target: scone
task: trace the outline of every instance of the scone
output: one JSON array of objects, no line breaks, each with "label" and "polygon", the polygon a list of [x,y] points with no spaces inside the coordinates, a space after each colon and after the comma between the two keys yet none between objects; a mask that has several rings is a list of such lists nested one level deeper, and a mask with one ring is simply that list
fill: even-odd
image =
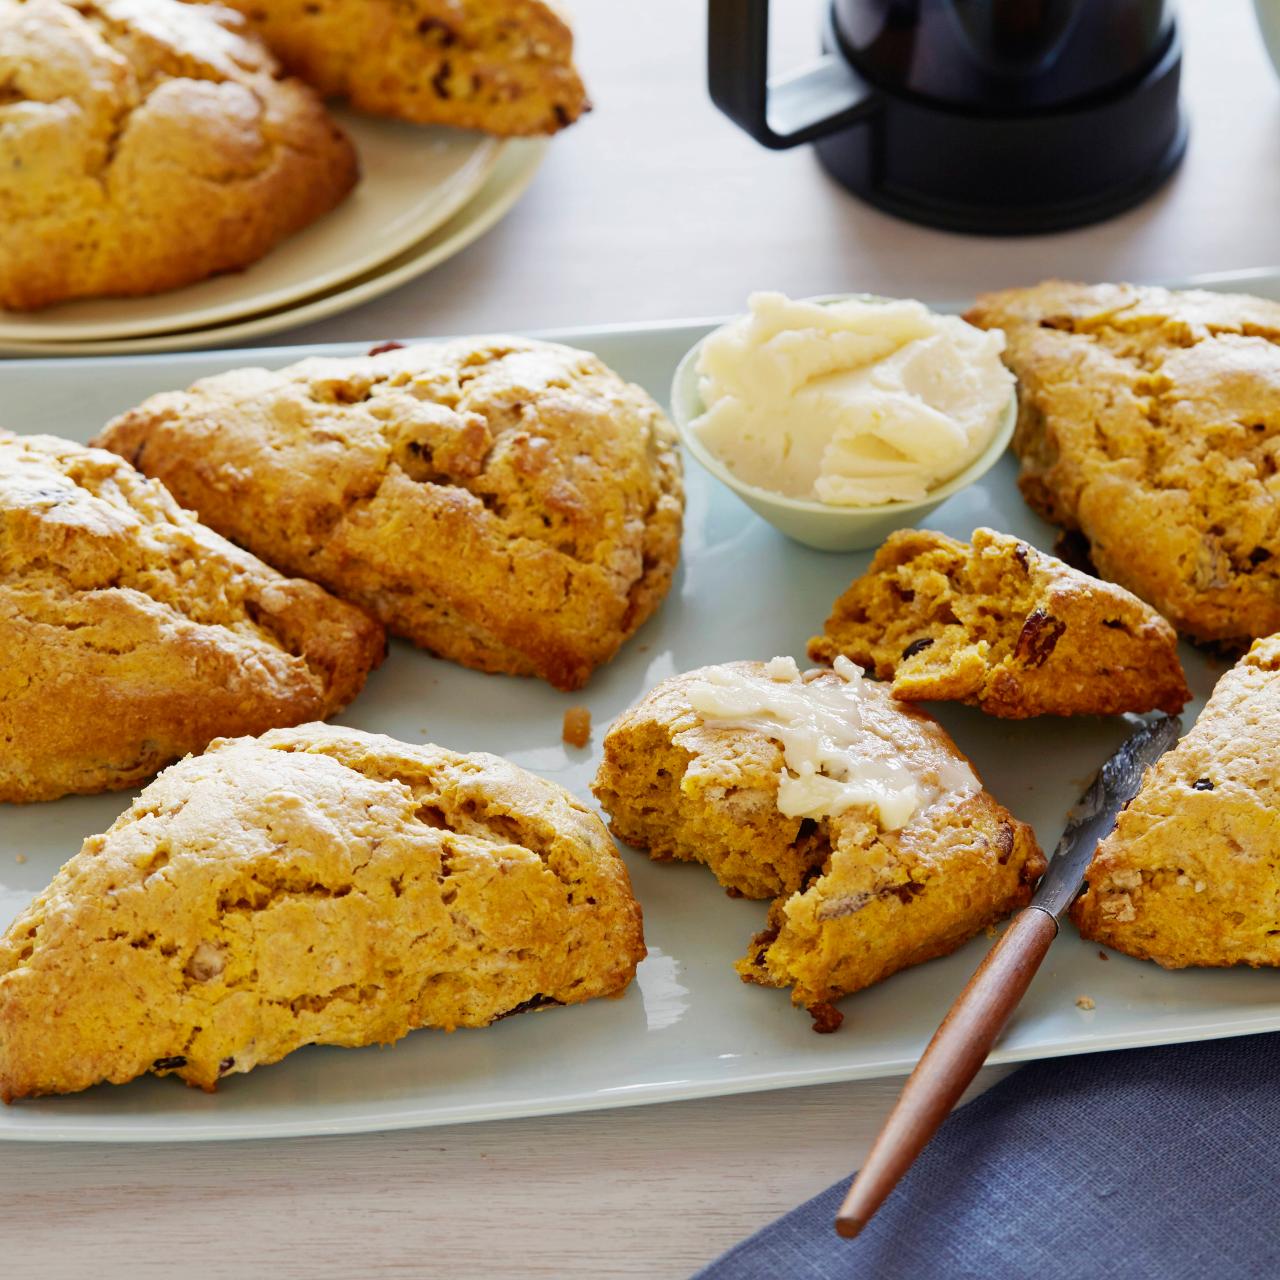
[{"label": "scone", "polygon": [[385,636],[377,622],[310,582],[286,578],[198,523],[157,482],[143,477],[113,454],[45,436],[19,437],[0,431],[0,801],[32,801],[134,786],[187,752],[197,752],[218,735],[251,733],[331,715],[352,700],[385,652]]},{"label": "scone", "polygon": [[1192,730],[1148,771],[1138,794],[1120,815],[1113,833],[1100,843],[1086,876],[1087,890],[1073,905],[1071,916],[1086,938],[1170,968],[1189,966],[1280,966],[1280,635],[1257,641],[1243,659],[1220,680]]},{"label": "scone", "polygon": [[563,346],[510,338],[484,338],[410,347],[361,358],[307,360],[278,371],[243,369],[202,380],[186,391],[160,394],[110,423],[98,440],[161,481],[202,520],[283,571],[312,579],[369,610],[395,632],[436,653],[478,670],[539,676],[562,690],[580,687],[655,610],[668,589],[679,550],[683,495],[674,429],[650,397],[606,368],[595,356]]},{"label": "scone", "polygon": [[894,532],[879,549],[868,570],[837,600],[823,634],[810,640],[809,657],[829,664],[840,654],[891,682],[895,698],[964,702],[998,717],[1023,718],[1040,715],[1106,715],[1160,709],[1175,715],[1191,697],[1177,653],[1177,633],[1163,618],[1129,592],[1074,569],[1014,537],[980,527],[967,544],[935,532],[907,529]]},{"label": "scone", "polygon": [[640,913],[621,859],[599,820],[561,788],[492,755],[466,755],[335,727],[308,725],[251,739],[223,740],[161,774],[105,834],[92,836],[0,940],[0,1095],[4,1100],[128,1081],[147,1072],[172,1074],[209,1091],[221,1077],[271,1063],[309,1043],[352,1046],[393,1042],[417,1027],[482,1027],[510,1013],[622,993],[644,955]]},{"label": "scone", "polygon": [[[646,851],[653,860],[701,862],[732,895],[764,900],[796,891],[821,867],[829,853],[829,839],[815,821],[781,815],[776,801],[782,757],[780,745],[765,734],[728,729],[705,722],[690,702],[690,687],[703,679],[712,668],[702,668],[662,681],[612,723],[602,743],[602,759],[591,787],[616,838]],[[754,674],[765,669],[762,663],[725,664]]]},{"label": "scone", "polygon": [[453,125],[501,135],[551,134],[575,121],[590,105],[573,62],[573,34],[553,6],[538,0],[228,0],[243,13],[289,69],[328,96],[346,97],[358,109],[420,123]]},{"label": "scone", "polygon": [[149,294],[250,265],[283,239],[337,206],[358,179],[354,149],[310,88],[283,75],[264,45],[247,34],[243,18],[228,9],[157,0],[0,0],[0,307],[27,310],[74,298]]},{"label": "scone", "polygon": [[1014,447],[1022,461],[1020,485],[1029,503],[1049,520],[1084,534],[1096,569],[1151,604],[1179,629],[1199,641],[1235,646],[1280,630],[1280,303],[1242,295],[1118,285],[1089,286],[1055,282],[983,296],[965,318],[978,326],[1003,328],[1008,340],[1004,357],[1019,379],[1020,412]]},{"label": "scone", "polygon": [[737,967],[744,980],[792,990],[792,1002],[809,1010],[819,1031],[835,1030],[842,1016],[830,1003],[915,963],[950,952],[988,925],[1027,903],[1045,864],[1033,834],[984,790],[972,767],[939,725],[840,658],[835,671],[800,673],[789,658],[706,667],[665,681],[616,721],[604,742],[604,758],[593,787],[615,835],[658,858],[703,861],[732,894],[775,898],[767,923]]}]

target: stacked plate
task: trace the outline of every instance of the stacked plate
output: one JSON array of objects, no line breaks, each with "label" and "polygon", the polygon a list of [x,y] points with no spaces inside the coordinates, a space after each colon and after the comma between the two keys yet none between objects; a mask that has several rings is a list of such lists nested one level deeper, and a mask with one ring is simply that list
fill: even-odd
[{"label": "stacked plate", "polygon": [[339,209],[287,240],[250,268],[154,296],[66,303],[35,313],[0,312],[0,352],[17,355],[111,354],[219,346],[308,323],[370,300],[423,273],[461,250],[494,225],[512,206],[529,183],[545,151],[545,141],[502,141],[480,134],[445,128],[426,128],[350,113],[336,112],[357,147],[363,178]]}]

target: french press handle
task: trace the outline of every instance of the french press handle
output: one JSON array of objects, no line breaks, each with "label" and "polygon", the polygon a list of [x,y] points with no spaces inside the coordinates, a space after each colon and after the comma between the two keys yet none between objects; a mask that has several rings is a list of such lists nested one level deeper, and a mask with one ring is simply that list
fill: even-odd
[{"label": "french press handle", "polygon": [[855,73],[829,38],[830,51],[808,66],[772,81],[768,79],[768,0],[708,0],[708,79],[710,95],[717,107],[758,142],[772,149],[783,149],[814,140],[865,119],[877,107],[877,98],[870,86]]}]

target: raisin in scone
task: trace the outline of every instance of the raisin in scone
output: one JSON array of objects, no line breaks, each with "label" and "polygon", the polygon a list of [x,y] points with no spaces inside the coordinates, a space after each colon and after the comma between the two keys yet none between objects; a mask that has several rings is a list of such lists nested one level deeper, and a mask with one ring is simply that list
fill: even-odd
[{"label": "raisin in scone", "polygon": [[133,786],[219,735],[251,733],[331,715],[353,699],[386,650],[383,630],[374,620],[307,581],[287,578],[201,525],[156,481],[145,478],[115,455],[46,436],[20,437],[0,431],[0,801],[33,801]]},{"label": "raisin in scone", "polygon": [[983,787],[971,765],[937,723],[838,658],[836,671],[800,673],[790,658],[703,668],[665,681],[616,721],[604,742],[604,758],[593,787],[615,835],[658,858],[703,861],[729,891],[749,897],[775,897],[765,931],[757,936],[737,968],[745,981],[792,989],[792,1002],[811,1011],[817,1030],[834,1030],[842,1018],[830,1003],[910,965],[950,952],[988,925],[1026,904],[1045,864],[1031,829],[1013,818]]},{"label": "raisin in scone", "polygon": [[447,124],[506,136],[555,133],[591,107],[573,61],[573,33],[554,7],[540,0],[228,0],[243,13],[286,66],[325,95],[343,97],[362,110],[425,124]]},{"label": "raisin in scone", "polygon": [[283,571],[308,577],[369,610],[391,629],[432,652],[479,670],[539,676],[562,690],[580,687],[656,609],[669,587],[679,548],[684,495],[674,429],[652,399],[585,352],[554,344],[510,338],[485,338],[403,348],[363,358],[307,360],[280,370],[243,369],[202,380],[186,391],[160,394],[110,423],[98,440],[162,482],[208,524]]},{"label": "raisin in scone", "polygon": [[965,317],[977,326],[1002,328],[1008,338],[1004,358],[1019,378],[1020,413],[1013,447],[1023,462],[1020,485],[1028,502],[1048,519],[1085,536],[1098,572],[1147,601],[1184,633],[1200,641],[1239,645],[1280,628],[1280,303],[1243,295],[1119,285],[1090,286],[1053,281],[1031,288],[984,295]]},{"label": "raisin in scone", "polygon": [[1011,536],[980,527],[967,544],[936,532],[907,529],[894,532],[879,549],[868,570],[836,602],[823,634],[810,640],[809,657],[829,664],[840,654],[891,682],[895,698],[965,702],[998,717],[1019,718],[1041,715],[1106,715],[1160,709],[1175,715],[1191,696],[1178,656],[1176,631],[1159,614],[1124,589],[1089,576]]},{"label": "raisin in scone", "polygon": [[503,760],[321,725],[308,725],[251,739],[224,740],[164,772],[104,834],[92,836],[0,940],[0,1096],[7,1100],[127,1081],[148,1072],[173,1075],[208,1090],[222,1077],[272,1063],[305,1044],[385,1045],[420,1027],[482,1027],[510,1013],[622,993],[644,955],[640,912],[619,854],[598,818],[562,789]]},{"label": "raisin in scone", "polygon": [[1170,968],[1189,966],[1280,965],[1280,692],[1280,635],[1257,641],[1243,659],[1220,680],[1192,730],[1148,771],[1138,794],[1120,815],[1113,833],[1101,842],[1086,875],[1087,889],[1070,914],[1086,938]]},{"label": "raisin in scone", "polygon": [[357,180],[354,149],[309,86],[284,76],[265,46],[247,33],[243,18],[228,9],[162,0],[0,0],[0,307],[29,310],[76,297],[149,294],[246,267],[279,242],[339,204]]}]

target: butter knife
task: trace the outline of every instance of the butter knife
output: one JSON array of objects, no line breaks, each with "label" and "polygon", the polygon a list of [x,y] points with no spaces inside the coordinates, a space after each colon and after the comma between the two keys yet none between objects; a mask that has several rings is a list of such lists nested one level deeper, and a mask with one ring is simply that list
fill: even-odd
[{"label": "butter knife", "polygon": [[1069,816],[1057,848],[1030,904],[1014,917],[949,1011],[912,1072],[859,1173],[855,1177],[835,1220],[838,1234],[852,1238],[861,1231],[934,1134],[972,1080],[1027,989],[1058,932],[1060,921],[1079,892],[1096,846],[1113,828],[1119,813],[1137,793],[1146,769],[1178,741],[1181,725],[1176,717],[1164,717],[1141,725],[1106,762]]}]

